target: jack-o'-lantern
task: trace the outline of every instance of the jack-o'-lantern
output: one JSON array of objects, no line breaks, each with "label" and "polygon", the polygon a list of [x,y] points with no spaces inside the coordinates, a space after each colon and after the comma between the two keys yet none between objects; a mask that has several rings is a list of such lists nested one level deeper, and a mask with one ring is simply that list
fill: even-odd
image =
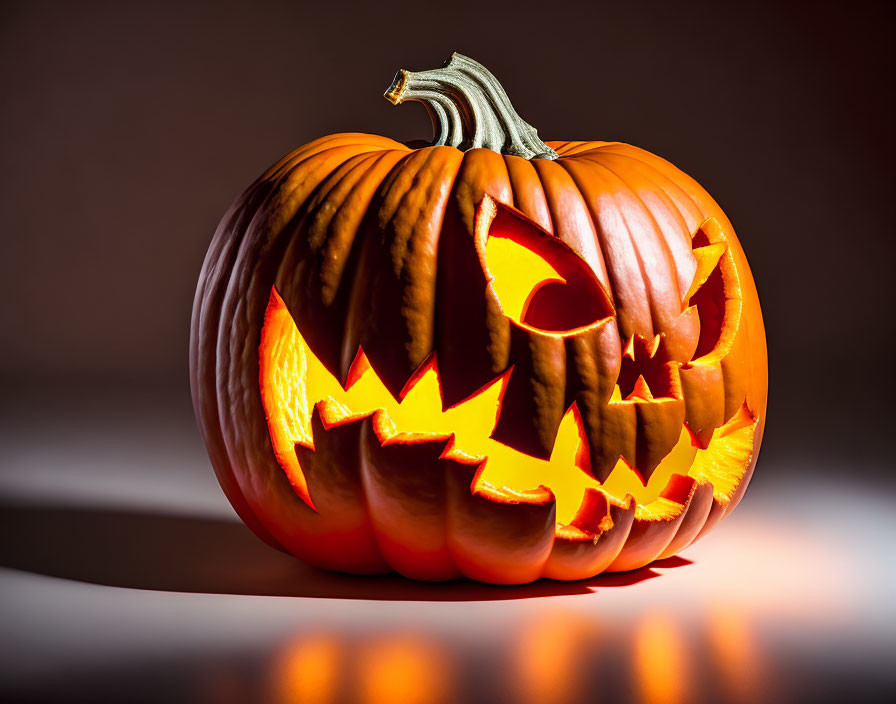
[{"label": "jack-o'-lantern", "polygon": [[624,143],[594,141],[540,142],[534,129],[518,117],[497,80],[481,65],[456,53],[441,69],[399,73],[385,97],[396,104],[413,99],[425,103],[436,127],[434,144],[417,149],[380,136],[351,133],[323,137],[288,154],[253,184],[223,218],[207,255],[195,299],[191,346],[191,380],[197,418],[221,485],[240,517],[264,540],[322,568],[368,574],[392,570],[425,581],[465,576],[495,583],[524,583],[538,578],[581,579],[606,571],[630,570],[675,554],[709,531],[738,504],[750,479],[764,426],[767,390],[765,339],[758,298],[746,258],[723,211],[697,183],[662,158]]}]

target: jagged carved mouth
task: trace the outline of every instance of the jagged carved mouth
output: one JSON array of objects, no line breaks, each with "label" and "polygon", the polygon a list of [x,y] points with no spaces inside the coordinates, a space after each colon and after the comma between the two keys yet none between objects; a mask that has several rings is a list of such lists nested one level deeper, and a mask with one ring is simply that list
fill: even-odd
[{"label": "jagged carved mouth", "polygon": [[[704,486],[723,506],[731,500],[750,464],[757,421],[745,405],[726,422],[702,435],[682,424],[671,450],[647,473],[639,471],[622,456],[609,473],[600,478],[591,471],[581,415],[574,402],[562,418],[549,459],[532,456],[494,439],[512,366],[466,400],[444,409],[438,362],[434,353],[416,370],[398,398],[390,392],[360,347],[343,385],[312,352],[276,289],[272,289],[264,324],[260,354],[260,386],[274,452],[298,495],[315,509],[315,489],[302,465],[327,434],[345,432],[357,438],[358,464],[381,461],[389,472],[415,474],[420,453],[467,467],[469,493],[500,504],[555,505],[556,535],[596,536],[612,527],[614,508],[632,507],[635,517],[647,521],[671,520],[683,513],[697,486]],[[549,254],[527,264],[528,279],[509,285],[500,277],[502,248],[509,267],[513,257],[528,257],[533,247],[515,248],[510,240],[493,249],[490,282],[504,305],[506,315],[518,325],[561,337],[604,324],[613,316],[605,302],[590,306],[557,306],[558,284],[577,291],[579,300],[590,283]],[[659,341],[632,337],[623,352],[619,378],[609,404],[650,412],[682,400],[681,365],[655,359]],[[698,240],[698,268],[690,296],[698,297],[701,284],[712,279],[723,250],[711,242]],[[728,301],[722,300],[712,340],[689,367],[718,355],[730,336],[723,320]],[[485,239],[476,244],[486,267]]]},{"label": "jagged carved mouth", "polygon": [[[608,504],[623,505],[629,493],[637,501],[639,514],[661,516],[680,512],[688,491],[682,492],[678,475],[713,484],[717,499],[727,501],[736,488],[750,459],[756,422],[745,408],[717,431],[705,450],[694,446],[689,430],[682,426],[679,441],[645,483],[622,457],[604,483],[597,480],[582,463],[583,434],[581,417],[574,403],[563,417],[551,457],[545,460],[530,456],[501,443],[491,437],[499,417],[503,393],[512,368],[474,395],[448,410],[442,407],[437,360],[432,356],[413,377],[400,401],[390,394],[360,349],[345,387],[329,372],[308,347],[279,294],[273,289],[263,329],[261,364],[262,395],[275,454],[299,496],[314,507],[313,487],[308,486],[299,457],[306,450],[314,450],[316,433],[324,433],[343,425],[360,422],[367,425],[368,442],[374,439],[382,446],[409,446],[441,442],[440,455],[473,466],[470,491],[503,502],[538,500],[545,487],[554,495],[558,527],[572,524],[590,489],[606,494]],[[611,403],[632,404],[642,402],[637,386],[626,400],[617,393]],[[407,472],[416,471],[410,454]]]}]

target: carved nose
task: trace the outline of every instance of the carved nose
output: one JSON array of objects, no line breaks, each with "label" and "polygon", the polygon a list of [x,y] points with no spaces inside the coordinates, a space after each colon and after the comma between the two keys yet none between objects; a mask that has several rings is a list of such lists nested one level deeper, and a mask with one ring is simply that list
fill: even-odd
[{"label": "carved nose", "polygon": [[518,211],[498,203],[486,195],[476,211],[476,246],[486,277],[505,315],[519,326],[544,333],[567,336],[594,325],[614,315],[614,308],[607,293],[586,261],[563,242],[541,228]]}]

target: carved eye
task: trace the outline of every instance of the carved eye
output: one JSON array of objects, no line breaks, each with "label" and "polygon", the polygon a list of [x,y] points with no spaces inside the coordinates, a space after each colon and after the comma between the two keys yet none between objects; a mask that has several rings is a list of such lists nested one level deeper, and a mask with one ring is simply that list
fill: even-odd
[{"label": "carved eye", "polygon": [[551,235],[518,211],[498,203],[486,195],[476,211],[476,245],[486,277],[505,315],[519,326],[540,332],[565,336],[578,332],[614,315],[614,308],[608,295],[585,260],[559,239]]}]

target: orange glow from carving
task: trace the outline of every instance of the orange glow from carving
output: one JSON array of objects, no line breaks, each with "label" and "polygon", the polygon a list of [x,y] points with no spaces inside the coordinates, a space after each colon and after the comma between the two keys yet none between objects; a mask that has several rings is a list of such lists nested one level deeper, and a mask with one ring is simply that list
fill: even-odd
[{"label": "orange glow from carving", "polygon": [[[310,423],[315,404],[321,403],[322,418],[327,426],[383,410],[375,427],[382,442],[401,436],[455,437],[448,456],[486,461],[471,489],[493,495],[535,490],[546,485],[556,497],[557,523],[566,525],[574,518],[588,487],[606,491],[611,502],[621,503],[629,493],[638,501],[637,516],[649,519],[678,514],[683,505],[660,495],[674,473],[687,474],[700,481],[712,481],[717,499],[727,504],[750,462],[756,422],[745,408],[721,428],[717,429],[706,451],[693,446],[688,430],[683,426],[678,444],[662,461],[645,486],[622,458],[603,485],[576,465],[583,439],[582,423],[574,404],[562,419],[550,460],[543,460],[521,453],[491,438],[499,414],[503,391],[512,368],[461,404],[443,410],[438,367],[434,357],[424,364],[411,382],[402,401],[392,397],[360,349],[345,389],[309,349],[279,294],[273,289],[263,328],[260,355],[261,392],[275,455],[297,492],[309,505],[314,505],[294,449],[297,444],[314,449]],[[646,403],[642,398],[617,399],[610,403]]]},{"label": "orange glow from carving", "polygon": [[311,637],[307,637],[290,644],[278,658],[273,675],[273,699],[278,704],[297,704],[302,703],[329,704],[336,701],[339,687],[341,659],[340,644],[338,638],[325,634],[321,634]]},{"label": "orange glow from carving", "polygon": [[381,633],[350,640],[336,634],[319,632],[301,636],[285,644],[272,663],[270,674],[270,700],[276,704],[335,704],[339,702],[410,704],[438,704],[451,701],[453,667],[439,643],[415,633]]},{"label": "orange glow from carving", "polygon": [[358,668],[359,701],[363,703],[378,704],[385,702],[396,704],[434,704],[451,700],[450,690],[451,679],[445,656],[431,641],[410,635],[397,634],[390,637],[369,642],[359,655]]},{"label": "orange glow from carving", "polygon": [[641,619],[635,638],[633,663],[635,671],[635,677],[643,704],[680,704],[687,701],[689,679],[684,654],[686,646],[672,619],[662,613]]},{"label": "orange glow from carving", "polygon": [[762,699],[761,695],[764,678],[760,670],[760,659],[754,637],[750,630],[747,617],[737,608],[720,604],[710,612],[709,629],[709,642],[722,677],[721,680],[732,702],[754,702]]},{"label": "orange glow from carving", "polygon": [[561,704],[581,700],[589,663],[589,657],[600,650],[595,623],[575,612],[561,611],[545,613],[539,620],[528,623],[516,640],[514,675],[511,680],[517,690],[515,701],[534,704]]}]

